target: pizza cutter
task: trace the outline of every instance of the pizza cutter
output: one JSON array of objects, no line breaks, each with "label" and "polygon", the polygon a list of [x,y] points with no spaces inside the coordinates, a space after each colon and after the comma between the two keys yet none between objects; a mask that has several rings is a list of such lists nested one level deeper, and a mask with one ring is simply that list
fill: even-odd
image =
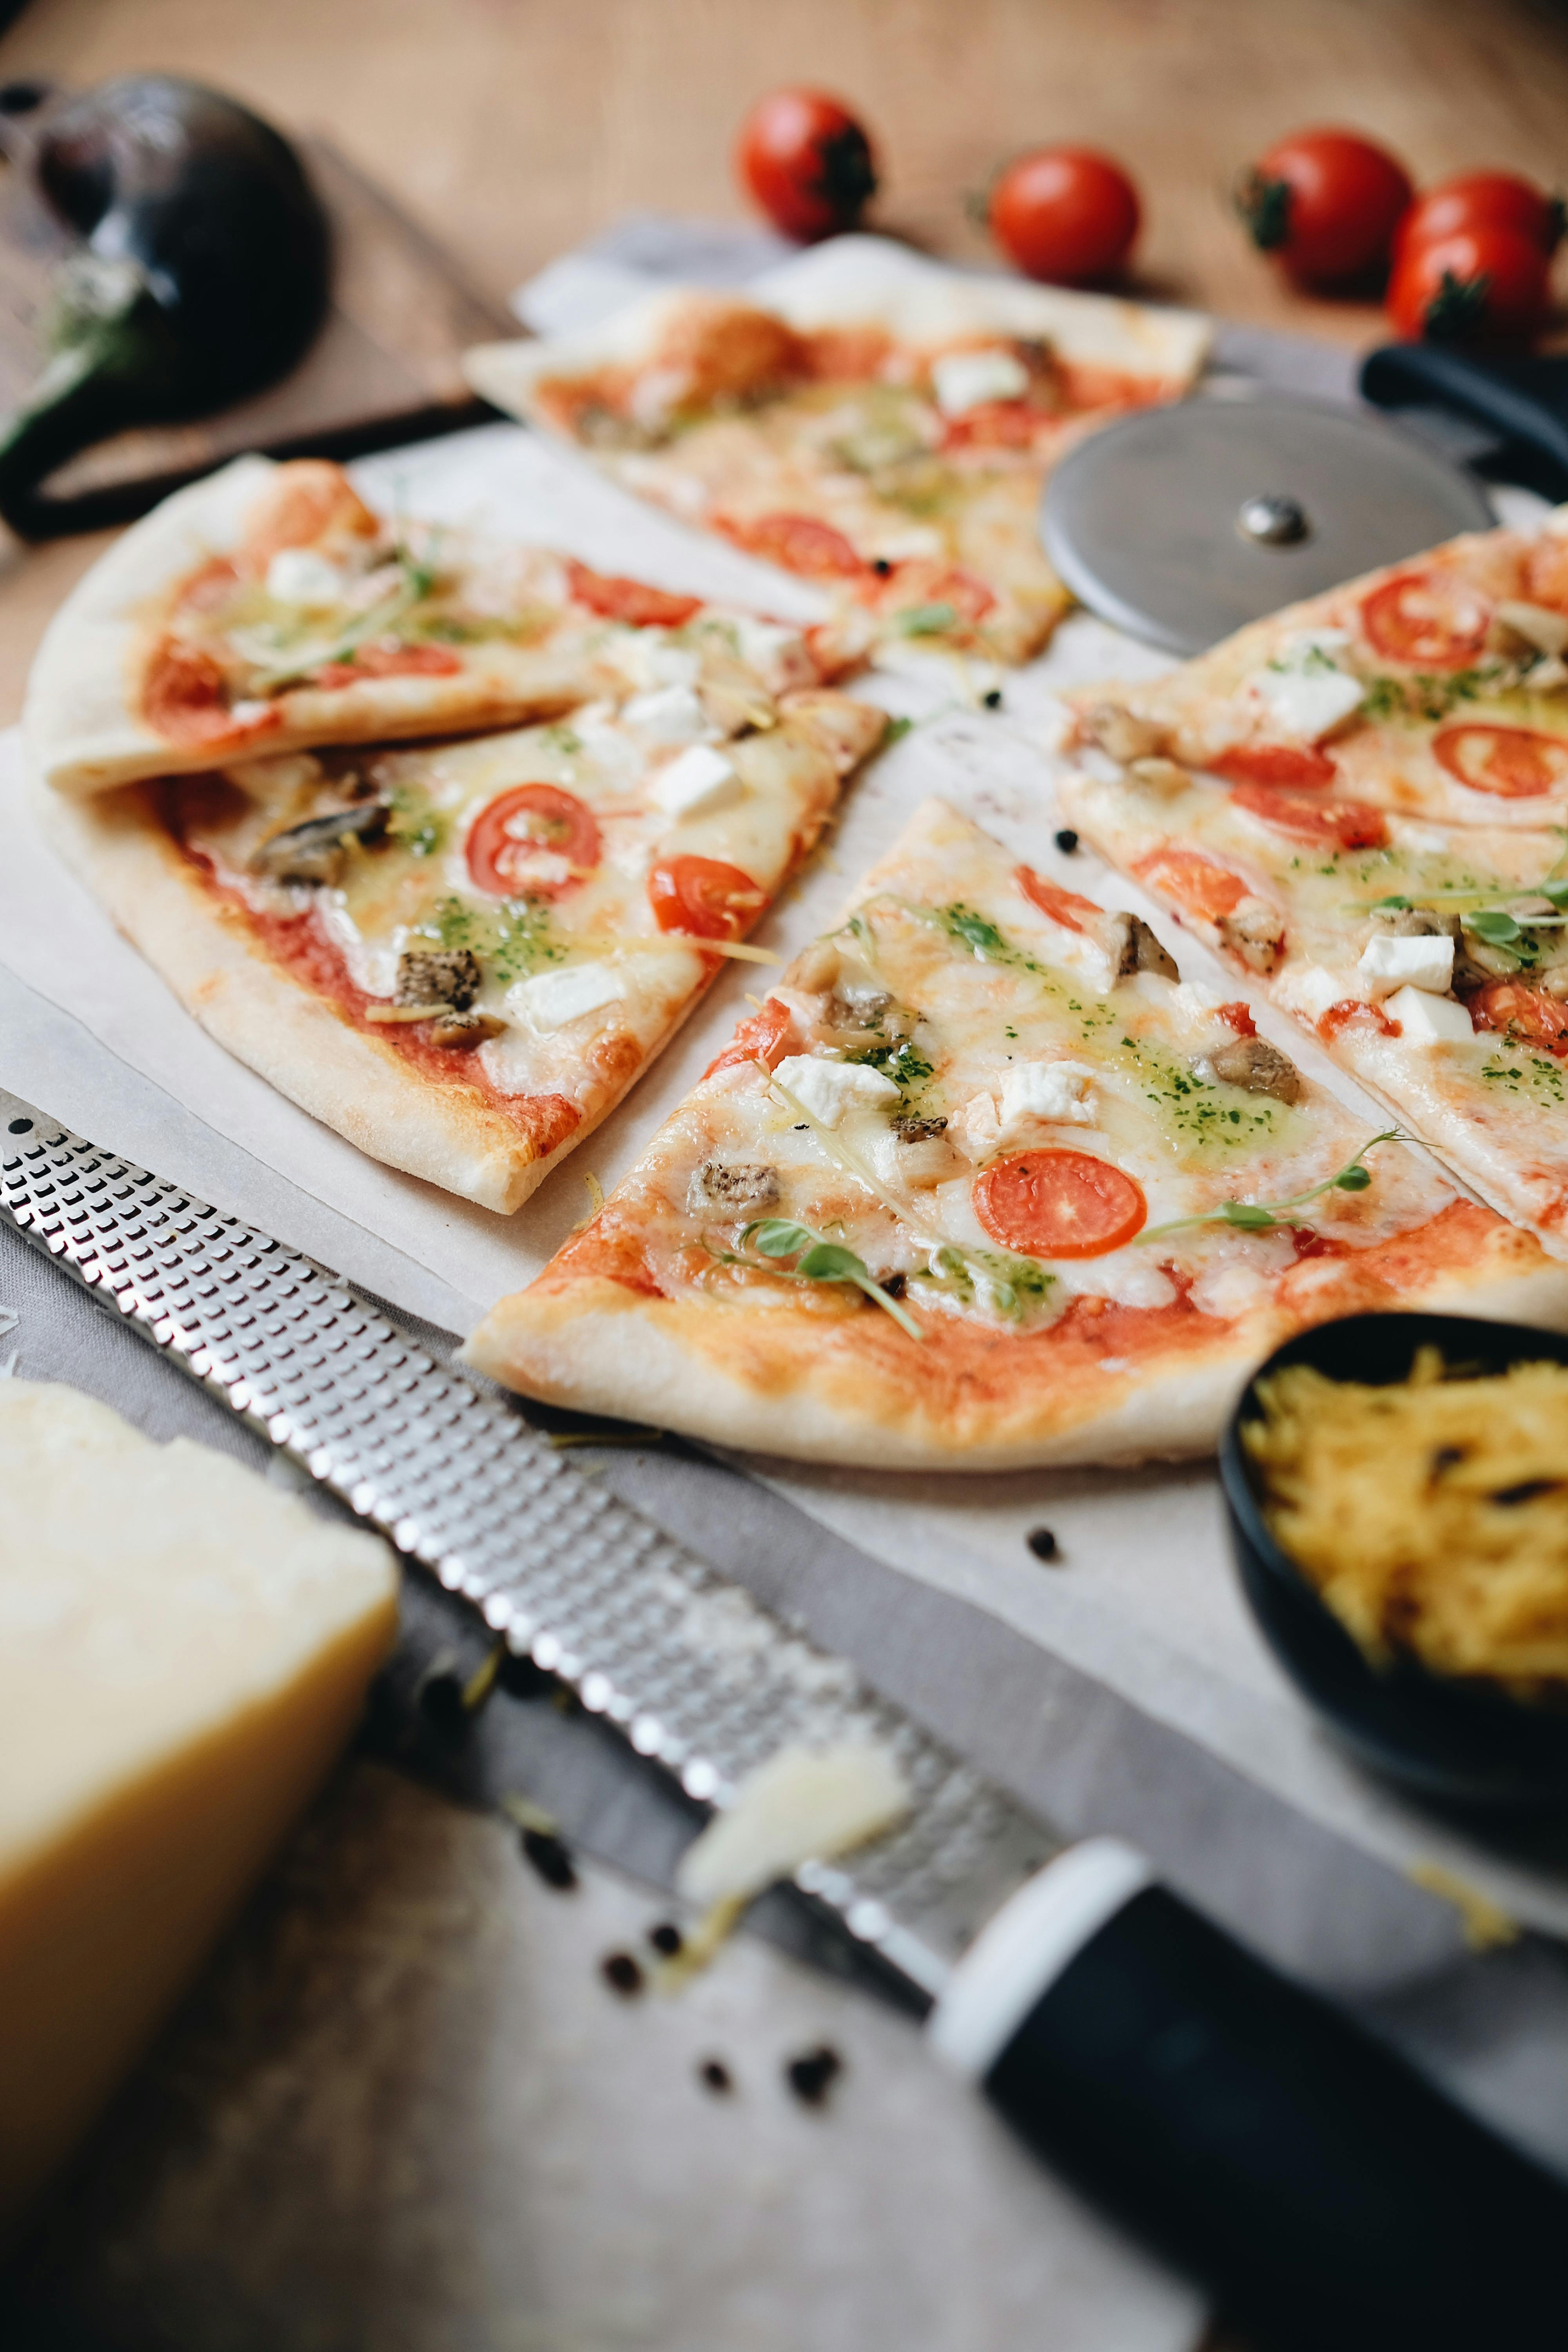
[{"label": "pizza cutter", "polygon": [[1366,410],[1324,400],[1249,388],[1137,413],[1086,439],[1056,469],[1042,501],[1040,527],[1047,555],[1068,587],[1092,612],[1140,639],[1191,656],[1250,621],[1496,519],[1481,485],[1434,445]]}]

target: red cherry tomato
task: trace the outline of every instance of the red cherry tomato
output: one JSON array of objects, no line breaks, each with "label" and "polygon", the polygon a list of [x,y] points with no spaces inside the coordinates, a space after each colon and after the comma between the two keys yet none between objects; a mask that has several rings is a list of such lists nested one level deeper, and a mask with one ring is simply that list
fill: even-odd
[{"label": "red cherry tomato", "polygon": [[1344,849],[1382,847],[1387,842],[1387,825],[1381,811],[1353,801],[1325,801],[1301,789],[1244,782],[1232,790],[1231,802],[1292,838]]},{"label": "red cherry tomato", "polygon": [[1072,285],[1110,277],[1123,266],[1136,239],[1141,221],[1140,199],[1134,184],[1116,162],[1090,149],[1045,149],[1020,157],[1005,167],[993,185],[987,203],[987,222],[994,238],[1016,267],[1034,278]]},{"label": "red cherry tomato", "polygon": [[1072,931],[1082,934],[1085,927],[1080,918],[1086,916],[1097,921],[1102,911],[1094,902],[1047,880],[1026,866],[1020,866],[1015,872],[1014,881],[1026,899],[1047,916]]},{"label": "red cherry tomato", "polygon": [[716,518],[717,527],[738,546],[805,577],[858,577],[866,573],[868,568],[846,536],[813,517],[779,511],[746,520]]},{"label": "red cherry tomato", "polygon": [[476,887],[497,897],[525,896],[553,900],[571,889],[602,861],[602,844],[597,824],[587,806],[572,793],[550,783],[529,783],[509,790],[487,804],[473,822],[468,838],[467,861]]},{"label": "red cherry tomato", "polygon": [[783,1057],[793,1029],[794,1017],[791,1010],[775,998],[769,998],[760,1009],[739,1024],[731,1040],[703,1073],[704,1079],[725,1068],[762,1060],[771,1072]]},{"label": "red cherry tomato", "polygon": [[1249,1006],[1244,1001],[1235,1001],[1219,1005],[1215,1010],[1217,1018],[1241,1037],[1254,1037],[1258,1033]]},{"label": "red cherry tomato", "polygon": [[1237,746],[1208,761],[1210,772],[1234,783],[1250,782],[1272,785],[1305,788],[1331,785],[1338,776],[1333,761],[1316,747],[1255,744]]},{"label": "red cherry tomato", "polygon": [[1469,723],[1444,728],[1432,740],[1432,750],[1439,762],[1457,781],[1471,789],[1508,798],[1535,797],[1568,788],[1568,740],[1536,730],[1482,723]]},{"label": "red cherry tomato", "polygon": [[1437,242],[1458,231],[1482,227],[1505,227],[1525,236],[1549,256],[1555,250],[1564,228],[1564,206],[1560,196],[1546,194],[1527,179],[1509,172],[1480,171],[1457,176],[1420,194],[1401,220],[1394,238],[1394,259],[1398,261],[1417,246]]},{"label": "red cherry tomato", "polygon": [[1467,1002],[1475,1028],[1510,1033],[1558,1052],[1568,1051],[1568,1007],[1556,998],[1516,980],[1498,980],[1488,983]]},{"label": "red cherry tomato", "polygon": [[630,577],[600,573],[570,558],[566,565],[572,596],[601,615],[637,626],[680,627],[700,609],[700,598],[667,592]]},{"label": "red cherry tomato", "polygon": [[1402,166],[1387,151],[1353,132],[1332,129],[1302,131],[1276,143],[1243,178],[1236,201],[1258,247],[1277,256],[1292,278],[1305,287],[1330,287],[1363,277],[1386,266],[1396,226],[1414,198],[1412,184]]},{"label": "red cherry tomato", "polygon": [[1403,339],[1451,341],[1526,336],[1541,326],[1548,306],[1549,257],[1537,242],[1515,228],[1483,225],[1407,247],[1394,269],[1386,303],[1395,332]]},{"label": "red cherry tomato", "polygon": [[736,173],[754,201],[785,236],[810,242],[855,226],[878,185],[873,151],[864,128],[839,101],[817,90],[784,88],[761,99],[744,120],[736,149]]},{"label": "red cherry tomato", "polygon": [[1182,910],[1215,924],[1234,910],[1248,891],[1239,877],[1197,852],[1169,847],[1156,852],[1135,864],[1132,871],[1152,888],[1173,900]]},{"label": "red cherry tomato", "polygon": [[656,864],[648,878],[648,895],[660,929],[706,939],[736,939],[764,903],[767,895],[742,869],[724,862],[685,854]]},{"label": "red cherry tomato", "polygon": [[1371,645],[1383,656],[1426,670],[1456,670],[1468,667],[1485,647],[1491,615],[1489,603],[1466,583],[1439,572],[1396,573],[1362,599],[1361,624]]},{"label": "red cherry tomato", "polygon": [[1110,1162],[1079,1150],[1042,1150],[1015,1155],[990,1167],[973,1182],[971,1200],[986,1232],[1005,1249],[1038,1258],[1081,1259],[1105,1255],[1131,1241],[1147,1222],[1147,1200],[1139,1183]]}]

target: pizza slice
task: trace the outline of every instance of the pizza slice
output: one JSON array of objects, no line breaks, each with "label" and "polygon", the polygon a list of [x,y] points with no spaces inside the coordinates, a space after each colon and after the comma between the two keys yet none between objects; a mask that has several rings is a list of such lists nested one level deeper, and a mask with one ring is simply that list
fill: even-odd
[{"label": "pizza slice", "polygon": [[745,299],[689,289],[658,293],[579,336],[493,346],[468,354],[469,377],[488,399],[578,446],[626,488],[862,607],[879,635],[1023,662],[1040,648],[1070,601],[1040,550],[1036,512],[1046,475],[1060,454],[1097,423],[1187,391],[1204,359],[1207,328],[1195,315],[945,269],[879,239],[844,237],[759,281]]},{"label": "pizza slice", "polygon": [[1554,1254],[1568,1255],[1568,848],[1562,830],[1444,825],[1343,797],[1333,786],[1227,786],[1162,755],[1141,754],[1120,765],[1101,747],[1110,729],[1101,724],[1100,742],[1080,750],[1058,786],[1058,803],[1081,834],[1319,1038],[1336,1058],[1500,1211],[1532,1227]]},{"label": "pizza slice", "polygon": [[1257,1032],[1247,1007],[1185,983],[1152,929],[1033,871],[942,802],[929,802],[857,894],[842,927],[801,954],[603,1207],[529,1288],[495,1307],[468,1342],[468,1360],[526,1395],[768,1453],[883,1467],[979,1469],[1175,1455],[1207,1449],[1246,1374],[1289,1331],[1347,1310],[1417,1304],[1559,1324],[1568,1318],[1568,1270],[1391,1137],[1374,1137]]},{"label": "pizza slice", "polygon": [[151,776],[202,771],[235,759],[330,744],[435,737],[553,717],[594,698],[650,684],[650,646],[669,631],[704,634],[710,677],[727,656],[733,690],[813,685],[846,661],[828,631],[816,637],[820,661],[802,635],[542,551],[371,511],[337,466],[310,459],[280,465],[252,456],[173,496],[122,537],[77,586],[50,624],[30,677],[23,729],[34,772],[63,793],[85,796]]},{"label": "pizza slice", "polygon": [[1458,825],[1537,827],[1568,821],[1568,509],[1558,509],[1533,535],[1507,530],[1468,535],[1249,625],[1199,658],[1151,681],[1077,698],[1074,740],[1126,764],[1168,758],[1225,782],[1264,818],[1304,794]]},{"label": "pizza slice", "polygon": [[620,1099],[730,955],[758,953],[737,946],[813,846],[848,773],[881,740],[885,714],[829,688],[793,688],[769,696],[753,671],[739,695],[732,649],[699,631],[649,646],[658,683],[546,725],[418,747],[324,748],[125,788],[87,802],[38,793],[47,826],[116,919],[212,1035],[300,1105],[374,1157],[495,1211],[511,1212]]}]

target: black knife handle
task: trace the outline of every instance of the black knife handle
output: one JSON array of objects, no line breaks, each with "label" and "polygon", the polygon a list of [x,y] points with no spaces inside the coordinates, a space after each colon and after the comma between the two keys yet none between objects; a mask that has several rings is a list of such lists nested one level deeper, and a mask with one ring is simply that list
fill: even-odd
[{"label": "black knife handle", "polygon": [[[973,2073],[1020,2135],[1092,2197],[1205,2284],[1274,2352],[1473,2352],[1487,2343],[1516,2352],[1568,2342],[1568,2189],[1486,2129],[1331,2003],[1289,1982],[1151,1878],[1130,1849],[1099,1839],[1063,1856],[1018,1896],[1011,1949],[985,1984],[985,1942],[1007,1928],[1005,1911],[961,1965],[932,2021],[937,2045]],[[1031,1996],[1023,1947],[1032,1937],[1040,1959]],[[1055,1872],[1069,1882],[1055,1914],[1047,1896]]]},{"label": "black knife handle", "polygon": [[1568,495],[1568,370],[1560,358],[1499,358],[1485,362],[1442,345],[1412,341],[1382,347],[1369,354],[1361,369],[1360,388],[1364,399],[1387,410],[1420,404],[1448,409],[1490,428],[1504,444],[1533,459],[1534,486],[1550,497]]}]

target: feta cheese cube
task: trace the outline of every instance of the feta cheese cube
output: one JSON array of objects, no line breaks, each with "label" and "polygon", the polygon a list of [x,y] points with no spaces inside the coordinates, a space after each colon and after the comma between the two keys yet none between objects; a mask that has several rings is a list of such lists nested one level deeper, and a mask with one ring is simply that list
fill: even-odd
[{"label": "feta cheese cube", "polygon": [[1338,657],[1343,635],[1298,638],[1288,643],[1271,664],[1253,674],[1248,682],[1254,693],[1264,702],[1276,724],[1288,735],[1310,744],[1338,727],[1362,706],[1365,690],[1363,683],[1342,667]]},{"label": "feta cheese cube", "polygon": [[1008,1071],[1004,1077],[1001,1099],[1000,1128],[1003,1136],[1032,1119],[1079,1125],[1094,1125],[1096,1114],[1088,1096],[1095,1073],[1085,1066],[1068,1061],[1050,1063],[1026,1063]]},{"label": "feta cheese cube", "polygon": [[864,1065],[837,1062],[811,1055],[787,1057],[776,1067],[775,1077],[826,1127],[836,1129],[851,1110],[868,1108],[889,1109],[900,1098],[899,1087],[882,1073]]},{"label": "feta cheese cube", "polygon": [[624,722],[657,742],[685,745],[710,740],[714,733],[700,698],[689,684],[676,682],[634,697],[624,706],[621,715]]},{"label": "feta cheese cube", "polygon": [[950,352],[932,362],[931,380],[938,407],[947,415],[958,415],[984,404],[1021,398],[1028,389],[1028,372],[1021,361],[1012,352],[1000,349]]},{"label": "feta cheese cube", "polygon": [[1356,993],[1353,980],[1318,964],[1309,963],[1289,976],[1281,995],[1291,1011],[1303,1014],[1314,1026],[1331,1005]]},{"label": "feta cheese cube", "polygon": [[670,644],[665,633],[656,628],[628,629],[614,644],[613,652],[616,666],[641,688],[649,690],[670,685],[695,686],[700,675],[700,657],[689,648]]},{"label": "feta cheese cube", "polygon": [[676,818],[709,813],[729,805],[742,797],[744,789],[729,756],[710,744],[692,744],[659,771],[650,787],[650,798],[666,814]]},{"label": "feta cheese cube", "polygon": [[506,1003],[537,1031],[548,1034],[623,999],[622,976],[603,961],[591,961],[534,974],[508,990]]},{"label": "feta cheese cube", "polygon": [[268,565],[265,583],[268,595],[277,602],[305,609],[322,609],[342,602],[346,593],[346,580],[339,568],[313,550],[286,547],[274,554]]},{"label": "feta cheese cube", "polygon": [[1384,1012],[1399,1024],[1404,1042],[1420,1045],[1468,1042],[1476,1033],[1467,1008],[1450,997],[1440,996],[1412,985],[1404,987],[1385,1000]]},{"label": "feta cheese cube", "polygon": [[1452,984],[1455,943],[1450,937],[1420,935],[1409,937],[1378,935],[1368,940],[1356,967],[1358,974],[1379,996],[1404,985],[1445,995]]}]

